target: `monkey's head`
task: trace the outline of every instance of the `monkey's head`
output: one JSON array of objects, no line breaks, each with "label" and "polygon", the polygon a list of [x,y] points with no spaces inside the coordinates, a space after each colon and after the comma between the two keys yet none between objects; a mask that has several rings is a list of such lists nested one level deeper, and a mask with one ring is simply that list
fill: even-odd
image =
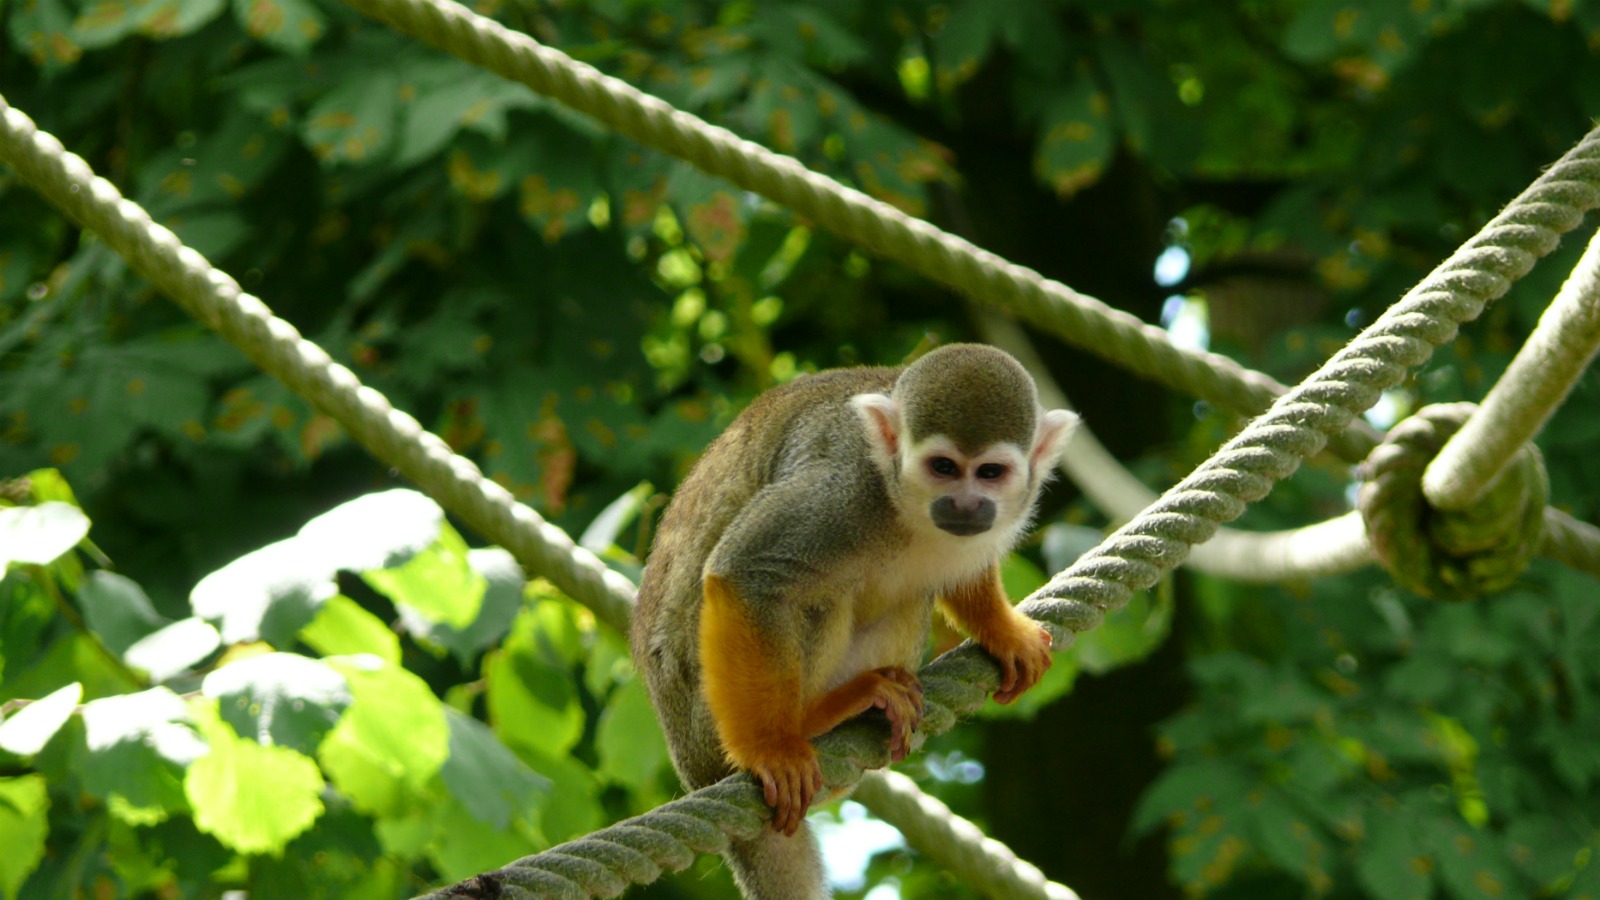
[{"label": "monkey's head", "polygon": [[926,523],[950,535],[969,536],[993,532],[1008,542],[1026,525],[1039,489],[1047,478],[1079,417],[1067,410],[1040,410],[1033,378],[1012,356],[985,345],[955,344],[935,349],[902,371],[890,394],[860,394],[851,400],[863,420],[876,463],[884,475],[892,499],[914,528]]}]

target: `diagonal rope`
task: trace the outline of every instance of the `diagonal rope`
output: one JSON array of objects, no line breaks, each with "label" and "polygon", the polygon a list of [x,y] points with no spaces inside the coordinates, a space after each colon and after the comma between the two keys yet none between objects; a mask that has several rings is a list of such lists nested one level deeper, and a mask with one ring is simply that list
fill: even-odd
[{"label": "diagonal rope", "polygon": [[[0,160],[11,164],[28,183],[81,224],[99,234],[137,270],[199,320],[214,328],[260,366],[336,419],[378,458],[397,467],[492,541],[509,549],[528,572],[543,575],[622,633],[626,633],[635,587],[490,481],[484,480],[476,468],[358,379],[236,285],[110,185],[0,96]],[[719,786],[652,811],[647,828],[628,821],[542,855],[540,866],[519,868],[508,877],[531,896],[584,897],[566,876],[581,878],[601,896],[619,884],[614,868],[639,883],[656,879],[663,868],[682,869],[698,854],[725,850],[728,836],[751,837],[771,814],[748,778],[734,777]],[[923,852],[956,872],[1024,872],[1014,855],[1001,844],[972,831],[929,823],[921,826]],[[856,737],[857,756],[884,765],[882,739]],[[901,807],[900,818],[914,826],[918,811]],[[473,891],[481,879],[471,879],[462,890]]]},{"label": "diagonal rope", "polygon": [[1467,509],[1479,501],[1516,455],[1535,436],[1569,394],[1600,349],[1600,233],[1596,234],[1515,358],[1467,422],[1451,437],[1426,469],[1421,487],[1431,507],[1454,511]]},{"label": "diagonal rope", "polygon": [[[1020,316],[1074,344],[1172,388],[1240,412],[1255,414],[1286,390],[1282,384],[1221,354],[1181,349],[1168,342],[1164,331],[1022,266],[1011,263],[933,225],[806,168],[803,164],[710,124],[450,0],[346,0],[354,8],[402,32],[588,114],[618,132],[783,205],[855,243],[981,301]],[[1350,461],[1360,460],[1377,442],[1375,430],[1355,419],[1333,441],[1335,451]]]},{"label": "diagonal rope", "polygon": [[[1153,585],[1163,572],[1181,563],[1191,545],[1208,540],[1222,522],[1233,520],[1339,431],[1458,332],[1459,323],[1471,320],[1559,243],[1560,235],[1578,226],[1585,212],[1600,204],[1600,129],[1595,130],[1545,172],[1474,236],[1331,359],[1137,517],[1052,580],[1019,607],[1028,614],[1063,627],[1094,627],[1107,611],[1121,606],[1133,591]],[[974,653],[966,646],[952,653]]]},{"label": "diagonal rope", "polygon": [[1079,895],[1066,886],[1048,880],[1038,868],[1016,857],[1008,847],[984,835],[975,824],[955,814],[941,801],[921,791],[915,781],[902,774],[886,769],[866,773],[852,797],[868,805],[878,816],[900,830],[910,846],[927,853],[929,847],[948,845],[959,849],[941,855],[941,864],[964,884],[996,900],[1080,900]]}]

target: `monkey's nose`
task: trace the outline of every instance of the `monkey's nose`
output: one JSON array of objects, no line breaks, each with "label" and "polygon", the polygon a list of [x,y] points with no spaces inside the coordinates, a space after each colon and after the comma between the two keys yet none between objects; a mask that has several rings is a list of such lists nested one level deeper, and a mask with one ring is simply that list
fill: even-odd
[{"label": "monkey's nose", "polygon": [[938,528],[954,535],[965,536],[980,534],[990,529],[994,523],[996,512],[994,503],[986,498],[977,498],[975,502],[961,503],[953,496],[944,496],[934,501],[930,508],[930,518]]}]

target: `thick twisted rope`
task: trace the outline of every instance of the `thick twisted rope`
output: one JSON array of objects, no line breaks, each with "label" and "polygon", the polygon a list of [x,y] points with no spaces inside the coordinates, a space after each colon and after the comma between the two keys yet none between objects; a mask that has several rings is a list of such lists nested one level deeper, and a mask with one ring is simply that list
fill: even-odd
[{"label": "thick twisted rope", "polygon": [[[1163,572],[1181,563],[1191,545],[1209,539],[1221,523],[1234,519],[1345,425],[1457,333],[1459,324],[1475,317],[1557,243],[1561,234],[1576,227],[1586,211],[1600,204],[1600,132],[1597,128],[1558,161],[1462,247],[1326,363],[1149,508],[1056,577],[1019,607],[1031,616],[1075,631],[1098,624],[1106,611],[1121,606],[1133,591],[1153,585]],[[948,655],[975,653],[974,648],[962,647]]]},{"label": "thick twisted rope", "polygon": [[[1184,564],[1197,571],[1246,583],[1270,583],[1342,574],[1375,562],[1359,513],[1351,513],[1301,528],[1262,533],[1220,527],[1209,541],[1195,546]],[[1079,425],[1059,464],[1087,498],[1113,519],[1130,519],[1156,501],[1158,495],[1129,471],[1100,443],[1089,427]],[[1052,377],[1021,327],[1013,320],[995,312],[983,311],[976,316],[977,329],[985,341],[1009,351],[1034,375],[1041,403],[1048,408],[1071,407],[1068,397]]]},{"label": "thick twisted rope", "polygon": [[1048,880],[1036,867],[1016,857],[1006,845],[985,836],[977,826],[952,812],[943,802],[921,791],[913,780],[889,769],[866,773],[852,797],[867,804],[881,818],[898,828],[911,846],[926,853],[931,846],[951,847],[940,854],[942,865],[966,885],[996,900],[1079,900],[1079,895],[1068,887]]},{"label": "thick twisted rope", "polygon": [[1424,473],[1420,486],[1430,505],[1438,510],[1463,511],[1478,503],[1523,447],[1527,446],[1568,395],[1600,349],[1600,233],[1596,234],[1540,319],[1538,325],[1471,418],[1451,437]]},{"label": "thick twisted rope", "polygon": [[1423,473],[1445,445],[1474,416],[1476,407],[1469,403],[1430,405],[1397,425],[1364,464],[1359,506],[1370,542],[1379,560],[1400,585],[1423,596],[1460,601],[1504,590],[1515,583],[1541,544],[1549,482],[1538,450],[1531,444],[1524,444],[1490,489],[1468,508],[1459,511],[1435,510],[1424,496]]},{"label": "thick twisted rope", "polygon": [[[347,0],[348,4],[402,32],[586,113],[618,132],[783,205],[843,237],[981,301],[1020,316],[1074,344],[1172,388],[1232,410],[1254,415],[1286,390],[1282,384],[1223,355],[1172,346],[1162,330],[1025,267],[1011,263],[937,227],[806,168],[799,162],[710,124],[450,0]],[[1333,448],[1349,461],[1360,460],[1378,439],[1366,422],[1355,421],[1351,433],[1338,435]]]},{"label": "thick twisted rope", "polygon": [[73,154],[0,96],[0,158],[12,165],[26,182],[83,226],[97,233],[138,272],[198,320],[215,330],[260,367],[338,421],[363,447],[422,487],[446,509],[507,548],[529,572],[543,575],[568,595],[591,607],[601,619],[626,632],[629,612],[630,583],[506,491],[407,414],[394,408],[382,394],[361,384],[354,372],[339,364],[223,273],[166,229]]},{"label": "thick twisted rope", "polygon": [[[134,267],[198,319],[216,329],[261,367],[345,425],[374,455],[401,470],[491,540],[510,549],[527,571],[547,577],[617,630],[626,633],[635,587],[490,481],[485,481],[472,463],[457,454],[341,366],[217,270],[118,192],[0,96],[0,157],[49,200],[102,237]],[[535,897],[614,896],[622,883],[614,870],[641,884],[659,877],[662,867],[681,870],[698,854],[724,850],[729,836],[750,837],[771,814],[748,776],[736,776],[719,785],[651,812],[647,829],[630,820],[540,855],[538,863],[508,867],[504,881],[474,878],[456,887],[475,896]],[[1008,871],[1016,867],[1015,856],[1001,844],[963,830],[946,830],[942,840],[925,839],[920,848],[935,860],[965,872],[981,864]],[[881,766],[884,742],[857,734],[843,746]]]}]

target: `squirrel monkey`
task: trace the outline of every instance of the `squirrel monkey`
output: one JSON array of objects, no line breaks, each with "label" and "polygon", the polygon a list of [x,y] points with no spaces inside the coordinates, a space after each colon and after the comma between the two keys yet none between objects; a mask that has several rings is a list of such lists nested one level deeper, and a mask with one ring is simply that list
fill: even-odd
[{"label": "squirrel monkey", "polygon": [[959,343],[938,348],[905,368],[854,367],[808,375],[762,394],[713,443],[677,491],[664,515],[641,585],[632,634],[632,651],[662,723],[676,770],[689,789],[706,786],[741,768],[756,777],[774,811],[770,833],[733,844],[726,856],[742,890],[752,900],[828,897],[821,857],[803,819],[823,780],[811,739],[870,709],[882,710],[891,725],[891,757],[897,762],[908,753],[923,710],[917,670],[924,655],[934,603],[996,659],[1003,675],[995,700],[1006,704],[1034,685],[1051,663],[1049,633],[1011,608],[999,581],[999,565],[1028,525],[1037,496],[1078,418],[1067,410],[1040,410],[1032,378],[1016,360],[993,347]]}]

